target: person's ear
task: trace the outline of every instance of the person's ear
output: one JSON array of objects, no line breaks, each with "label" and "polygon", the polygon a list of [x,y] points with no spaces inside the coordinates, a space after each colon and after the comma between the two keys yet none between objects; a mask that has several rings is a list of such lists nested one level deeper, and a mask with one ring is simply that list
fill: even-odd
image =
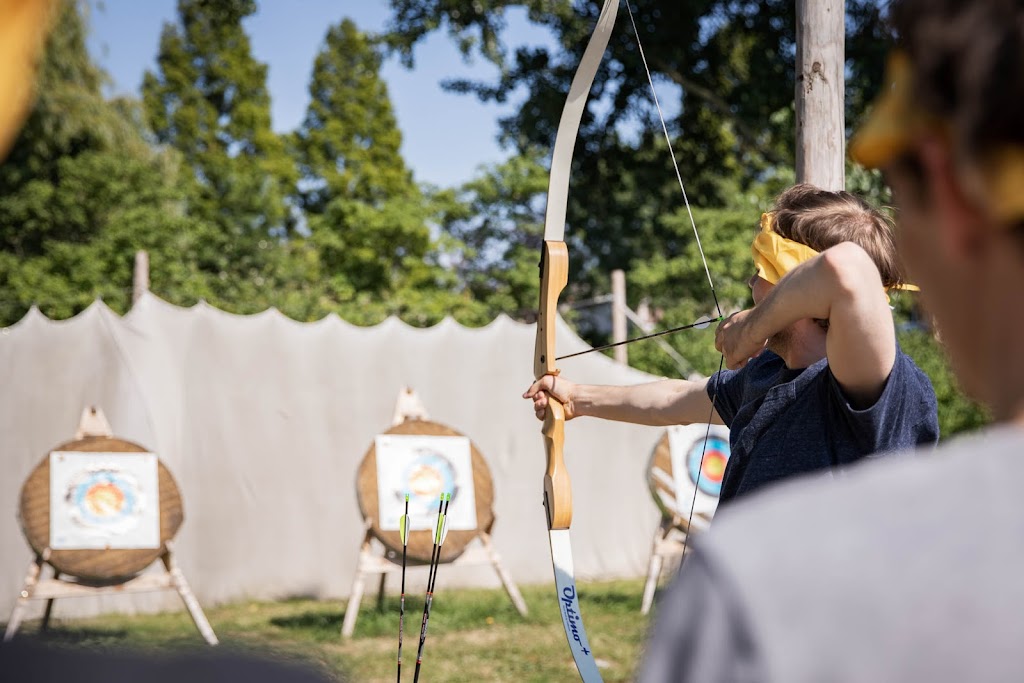
[{"label": "person's ear", "polygon": [[948,253],[954,258],[965,258],[976,252],[988,233],[985,228],[984,211],[964,189],[947,142],[936,137],[931,137],[921,142],[919,149],[919,157],[923,166],[927,188],[927,195],[935,210],[936,223],[934,227],[937,237],[944,242]]}]

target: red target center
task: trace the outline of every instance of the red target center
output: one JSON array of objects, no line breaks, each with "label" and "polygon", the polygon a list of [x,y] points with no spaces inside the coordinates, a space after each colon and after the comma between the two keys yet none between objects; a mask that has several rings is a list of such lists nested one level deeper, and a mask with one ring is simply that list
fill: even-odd
[{"label": "red target center", "polygon": [[727,461],[726,456],[720,452],[716,451],[710,451],[705,455],[702,469],[704,477],[713,482],[718,483],[722,482]]}]

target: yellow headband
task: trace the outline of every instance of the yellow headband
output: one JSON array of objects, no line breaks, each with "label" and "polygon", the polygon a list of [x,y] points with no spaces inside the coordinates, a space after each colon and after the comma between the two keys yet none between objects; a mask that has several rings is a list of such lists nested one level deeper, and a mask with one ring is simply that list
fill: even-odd
[{"label": "yellow headband", "polygon": [[[774,213],[763,213],[760,222],[761,230],[754,240],[752,246],[753,259],[758,276],[772,284],[776,284],[787,274],[803,263],[817,256],[819,252],[806,245],[793,241],[778,234],[774,229]],[[917,286],[909,284],[901,284],[889,289],[920,291]]]},{"label": "yellow headband", "polygon": [[[875,102],[872,111],[851,141],[850,154],[854,160],[868,168],[881,168],[893,162],[910,150],[915,143],[928,134],[938,134],[950,141],[949,124],[922,111],[915,105],[914,76],[911,61],[905,53],[897,50],[890,55],[886,69],[885,86]],[[1007,223],[1014,223],[1024,218],[1024,146],[1012,145],[974,159],[964,160],[958,165],[959,176],[966,190],[982,203],[996,220]]]},{"label": "yellow headband", "polygon": [[774,213],[763,213],[760,222],[761,231],[754,240],[752,246],[753,258],[758,276],[772,284],[776,284],[788,273],[801,264],[818,255],[817,251],[803,244],[784,238],[773,230]]}]

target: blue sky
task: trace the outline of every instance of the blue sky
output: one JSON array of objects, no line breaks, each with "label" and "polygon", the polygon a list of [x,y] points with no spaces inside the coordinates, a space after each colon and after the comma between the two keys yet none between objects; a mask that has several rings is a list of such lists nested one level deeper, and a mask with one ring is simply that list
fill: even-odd
[{"label": "blue sky", "polygon": [[[498,118],[515,109],[516,100],[502,105],[482,104],[473,96],[444,93],[440,82],[455,77],[491,78],[497,71],[481,59],[467,65],[444,31],[432,35],[416,49],[416,69],[408,71],[392,58],[382,69],[403,135],[402,153],[418,180],[448,187],[469,180],[480,165],[501,161],[509,155],[497,145]],[[307,87],[312,65],[328,26],[348,16],[366,31],[381,31],[390,14],[385,0],[260,0],[258,13],[245,22],[255,57],[269,66],[268,85],[272,98],[272,118],[275,131],[293,130],[302,120],[308,100]],[[91,0],[89,51],[111,76],[110,93],[138,95],[143,73],[154,66],[163,23],[176,19],[176,0]],[[547,31],[529,24],[521,10],[508,13],[507,41],[514,44],[555,44]]]}]

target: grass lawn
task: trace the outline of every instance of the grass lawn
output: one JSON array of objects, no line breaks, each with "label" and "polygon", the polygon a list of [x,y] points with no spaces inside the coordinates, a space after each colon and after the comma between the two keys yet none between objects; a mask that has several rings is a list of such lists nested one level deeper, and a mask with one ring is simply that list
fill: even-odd
[{"label": "grass lawn", "polygon": [[[441,590],[435,595],[424,654],[422,681],[510,681],[529,682],[578,680],[564,636],[553,586],[529,586],[521,588],[531,613],[521,618],[501,590]],[[354,637],[347,642],[339,639],[344,606],[334,601],[294,600],[232,604],[206,610],[223,647],[248,651],[279,660],[308,662],[334,679],[366,682],[395,680],[399,597],[388,595],[382,612],[377,612],[375,596],[364,601]],[[649,619],[639,614],[642,580],[581,584],[580,598],[588,634],[606,681],[631,681],[642,646]],[[167,614],[132,616],[111,615],[87,620],[55,621],[45,638],[50,642],[93,650],[127,647],[169,654],[204,644],[185,612]],[[422,610],[422,594],[407,596],[403,672],[412,681]],[[30,622],[20,632],[33,635],[39,624]]]}]

